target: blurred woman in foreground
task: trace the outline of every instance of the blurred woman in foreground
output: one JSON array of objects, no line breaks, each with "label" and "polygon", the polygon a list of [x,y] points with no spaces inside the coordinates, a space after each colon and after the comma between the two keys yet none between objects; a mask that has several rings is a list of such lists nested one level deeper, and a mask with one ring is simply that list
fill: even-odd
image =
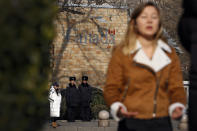
[{"label": "blurred woman in foreground", "polygon": [[114,48],[108,68],[106,83],[104,89],[104,95],[106,102],[110,107],[111,113],[115,120],[119,121],[118,131],[172,131],[172,125],[171,127],[170,116],[173,119],[177,119],[181,117],[185,108],[186,100],[186,94],[185,94],[182,82],[182,73],[180,67],[180,62],[175,50],[167,44],[162,35],[162,28],[160,12],[157,6],[153,2],[144,3],[134,10],[130,20],[125,38],[122,42]]}]

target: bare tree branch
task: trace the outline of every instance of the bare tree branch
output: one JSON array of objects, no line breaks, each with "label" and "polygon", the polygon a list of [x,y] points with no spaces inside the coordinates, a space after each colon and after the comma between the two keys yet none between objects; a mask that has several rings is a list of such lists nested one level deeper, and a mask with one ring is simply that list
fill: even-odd
[{"label": "bare tree branch", "polygon": [[58,11],[62,12],[66,11],[72,13],[72,14],[85,15],[85,13],[83,12],[72,10],[67,7],[64,7],[62,8]]}]

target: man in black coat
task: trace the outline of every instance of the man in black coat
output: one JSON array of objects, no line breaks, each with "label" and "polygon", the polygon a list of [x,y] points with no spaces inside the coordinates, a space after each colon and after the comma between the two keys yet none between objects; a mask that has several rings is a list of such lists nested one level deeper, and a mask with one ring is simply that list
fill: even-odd
[{"label": "man in black coat", "polygon": [[81,110],[80,115],[82,120],[85,121],[90,121],[91,119],[91,112],[90,105],[91,99],[92,87],[88,84],[87,80],[88,82],[88,77],[86,76],[82,76],[82,82],[79,86],[79,88],[81,96],[81,108],[80,108]]},{"label": "man in black coat", "polygon": [[67,113],[67,118],[68,122],[74,122],[76,120],[77,116],[81,115],[79,114],[80,108],[80,93],[78,88],[75,83],[76,79],[76,77],[71,77],[69,78],[70,82],[66,89],[66,99],[67,111],[66,115]]},{"label": "man in black coat", "polygon": [[189,110],[188,108],[189,116],[189,131],[197,131],[197,123],[196,125],[197,119],[197,102],[196,104],[197,96],[197,58],[194,57],[197,57],[197,0],[184,0],[183,3],[184,12],[180,20],[178,29],[179,29],[178,31],[180,38],[181,41],[186,50],[190,53],[191,64],[190,75],[189,97]]}]

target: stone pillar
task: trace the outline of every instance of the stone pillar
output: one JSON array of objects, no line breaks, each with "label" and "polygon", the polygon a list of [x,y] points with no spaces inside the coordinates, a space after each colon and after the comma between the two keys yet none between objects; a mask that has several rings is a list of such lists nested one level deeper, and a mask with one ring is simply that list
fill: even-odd
[{"label": "stone pillar", "polygon": [[109,125],[109,112],[105,110],[101,110],[103,111],[100,111],[98,115],[99,119],[98,124],[99,127],[108,127]]},{"label": "stone pillar", "polygon": [[182,130],[187,130],[188,128],[188,117],[185,113],[185,115],[183,115],[178,126],[179,129]]}]

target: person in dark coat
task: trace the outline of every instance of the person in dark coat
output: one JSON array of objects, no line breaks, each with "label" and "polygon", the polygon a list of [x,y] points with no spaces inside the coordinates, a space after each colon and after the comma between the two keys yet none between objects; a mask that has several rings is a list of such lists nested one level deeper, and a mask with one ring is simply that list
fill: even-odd
[{"label": "person in dark coat", "polygon": [[87,80],[88,82],[88,77],[86,76],[82,76],[82,82],[79,86],[79,88],[81,95],[81,110],[80,115],[82,120],[85,121],[90,121],[91,119],[91,110],[90,106],[91,98],[92,89],[91,89],[92,87],[88,84]]},{"label": "person in dark coat", "polygon": [[68,122],[74,122],[76,119],[78,115],[79,117],[80,105],[80,93],[78,87],[76,85],[75,80],[76,82],[76,77],[71,77],[69,78],[70,82],[68,86],[67,85],[66,93],[66,97],[67,113],[67,118]]},{"label": "person in dark coat", "polygon": [[189,131],[197,131],[197,123],[196,125],[197,119],[197,106],[196,102],[197,96],[197,61],[195,57],[197,56],[197,0],[184,0],[183,3],[184,12],[180,20],[178,28],[178,32],[182,43],[185,48],[190,54],[191,65],[189,79],[190,77],[189,96],[189,107],[188,111],[189,115]]}]

